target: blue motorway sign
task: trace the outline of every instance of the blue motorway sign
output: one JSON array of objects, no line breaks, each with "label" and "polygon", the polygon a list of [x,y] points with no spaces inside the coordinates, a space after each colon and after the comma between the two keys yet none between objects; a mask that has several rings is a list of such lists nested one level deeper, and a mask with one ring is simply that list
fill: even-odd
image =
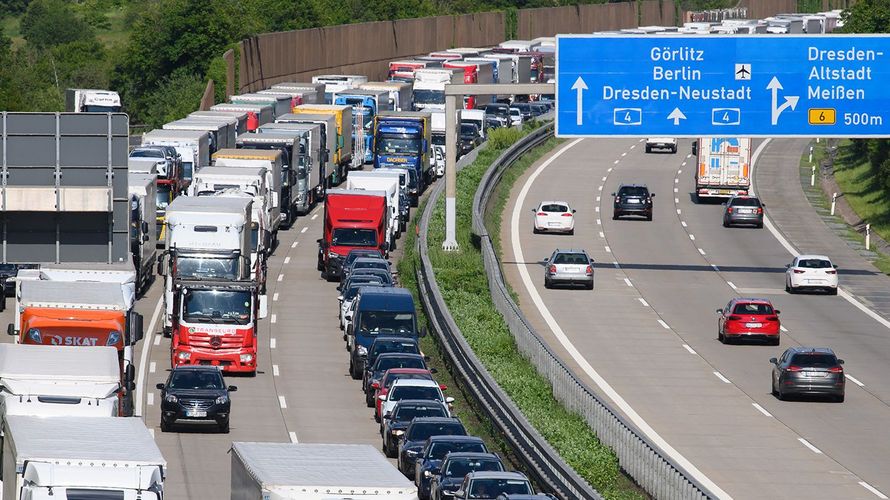
[{"label": "blue motorway sign", "polygon": [[788,35],[713,35],[705,36],[565,35],[557,38],[556,66],[557,136],[566,137],[624,136],[631,137],[667,136],[672,137],[726,136],[759,137],[890,137],[890,36]]}]

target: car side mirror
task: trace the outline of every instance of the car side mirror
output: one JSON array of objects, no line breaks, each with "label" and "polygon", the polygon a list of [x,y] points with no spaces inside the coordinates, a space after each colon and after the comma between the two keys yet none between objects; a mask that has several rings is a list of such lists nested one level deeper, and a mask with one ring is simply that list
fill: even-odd
[{"label": "car side mirror", "polygon": [[722,312],[722,309],[718,309],[720,308],[716,309],[716,313],[719,314],[723,313]]},{"label": "car side mirror", "polygon": [[465,493],[464,490],[457,490],[454,495],[456,499],[457,498],[463,498],[465,497]]},{"label": "car side mirror", "polygon": [[532,208],[529,210],[534,213],[536,212],[536,209]]},{"label": "car side mirror", "polygon": [[787,269],[791,267],[791,264],[786,264],[785,267]]},{"label": "car side mirror", "polygon": [[777,358],[770,358],[769,361],[771,364],[776,365],[778,364]]},{"label": "car side mirror", "polygon": [[761,203],[762,208],[763,207],[764,207],[768,206],[764,203]]},{"label": "car side mirror", "polygon": [[576,208],[575,210],[574,208],[572,211],[573,214],[577,212]]},{"label": "car side mirror", "polygon": [[337,299],[340,303],[341,302],[344,300],[344,296],[342,295],[338,295]]},{"label": "car side mirror", "polygon": [[387,395],[379,395],[378,398],[378,400],[382,401],[386,401],[387,399]]},{"label": "car side mirror", "polygon": [[774,311],[776,315],[782,314],[781,313],[781,311],[777,309]]},{"label": "car side mirror", "polygon": [[543,259],[543,262],[549,262],[550,258],[549,260],[549,257],[547,257]]},{"label": "car side mirror", "polygon": [[616,196],[616,194],[617,193],[613,192],[612,191],[611,196],[615,197],[613,196]]},{"label": "car side mirror", "polygon": [[429,370],[431,374],[435,374],[439,372],[438,371],[436,368],[430,368]]},{"label": "car side mirror", "polygon": [[440,384],[439,386],[442,391],[447,390],[447,385],[443,384]]},{"label": "car side mirror", "polygon": [[15,336],[17,333],[15,330],[14,324],[10,323],[7,328],[7,334],[11,336]]},{"label": "car side mirror", "polygon": [[726,206],[727,204],[728,203],[725,202],[721,203],[721,206]]},{"label": "car side mirror", "polygon": [[833,265],[834,270],[835,269],[838,269],[838,265]]},{"label": "car side mirror", "polygon": [[380,389],[380,386],[378,382],[375,382],[371,384],[371,389],[378,390],[376,389]]},{"label": "car side mirror", "polygon": [[135,311],[131,311],[128,318],[129,328],[129,345],[133,346],[143,338],[143,316]]},{"label": "car side mirror", "polygon": [[422,327],[419,333],[420,338],[421,337],[426,337],[428,332],[426,327]]},{"label": "car side mirror", "polygon": [[163,390],[165,388],[165,384],[163,383],[158,383],[157,385],[156,383],[156,388],[160,390]]},{"label": "car side mirror", "polygon": [[842,365],[844,364],[844,360],[842,359],[838,359],[838,364]]},{"label": "car side mirror", "polygon": [[264,319],[268,314],[268,295],[258,295],[258,312],[257,314],[259,319]]},{"label": "car side mirror", "polygon": [[236,392],[238,388],[236,387],[238,386],[231,385],[227,387],[227,390],[230,392]]},{"label": "car side mirror", "polygon": [[446,397],[445,400],[446,403],[449,404],[453,403],[455,399],[452,397]]},{"label": "car side mirror", "polygon": [[388,420],[392,418],[392,416],[391,412],[387,412],[382,418]]},{"label": "car side mirror", "polygon": [[425,355],[423,355],[424,362],[425,361],[429,362],[431,358],[429,356]]},{"label": "car side mirror", "polygon": [[652,198],[656,197],[655,196],[655,193],[650,193],[649,197]]}]

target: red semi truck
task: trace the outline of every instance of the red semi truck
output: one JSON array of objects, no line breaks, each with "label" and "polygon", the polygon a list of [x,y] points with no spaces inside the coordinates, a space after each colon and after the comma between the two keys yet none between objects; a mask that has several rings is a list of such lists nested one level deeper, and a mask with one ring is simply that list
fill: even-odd
[{"label": "red semi truck", "polygon": [[[484,64],[462,61],[449,61],[442,64],[444,68],[451,69],[455,69],[463,71],[465,84],[490,84],[494,83],[493,72],[493,68],[491,64]],[[465,109],[476,109],[478,102],[477,96],[471,95],[465,96]],[[488,98],[489,102],[491,96],[482,96]]]},{"label": "red semi truck", "polygon": [[318,260],[317,269],[322,272],[322,277],[332,281],[341,277],[343,261],[351,249],[363,248],[379,249],[383,255],[387,256],[386,233],[389,225],[386,193],[382,191],[331,189],[326,192],[325,203],[323,237],[318,240]]}]

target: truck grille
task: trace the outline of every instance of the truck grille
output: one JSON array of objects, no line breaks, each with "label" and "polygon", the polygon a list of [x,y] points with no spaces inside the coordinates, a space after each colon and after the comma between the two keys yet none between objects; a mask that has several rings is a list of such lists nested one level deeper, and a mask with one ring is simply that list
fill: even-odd
[{"label": "truck grille", "polygon": [[213,335],[202,333],[192,333],[189,338],[189,344],[197,348],[218,349],[230,349],[242,347],[242,339],[240,336],[222,335]]}]

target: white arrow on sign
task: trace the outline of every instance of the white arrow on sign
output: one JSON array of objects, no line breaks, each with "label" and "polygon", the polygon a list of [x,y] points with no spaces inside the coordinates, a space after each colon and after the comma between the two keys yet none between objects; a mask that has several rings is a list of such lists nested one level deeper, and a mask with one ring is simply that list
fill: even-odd
[{"label": "white arrow on sign", "polygon": [[582,109],[582,95],[583,91],[589,89],[583,79],[579,76],[571,88],[572,90],[576,90],[577,94],[577,102],[576,121],[576,125],[582,125],[583,120]]},{"label": "white arrow on sign", "polygon": [[668,116],[667,119],[674,121],[674,125],[679,125],[681,119],[688,119],[679,108],[675,108]]},{"label": "white arrow on sign", "polygon": [[773,125],[777,125],[778,119],[782,112],[789,107],[794,110],[799,100],[799,96],[785,96],[785,102],[780,106],[778,106],[778,91],[784,88],[774,75],[767,87],[772,93],[771,121]]}]

